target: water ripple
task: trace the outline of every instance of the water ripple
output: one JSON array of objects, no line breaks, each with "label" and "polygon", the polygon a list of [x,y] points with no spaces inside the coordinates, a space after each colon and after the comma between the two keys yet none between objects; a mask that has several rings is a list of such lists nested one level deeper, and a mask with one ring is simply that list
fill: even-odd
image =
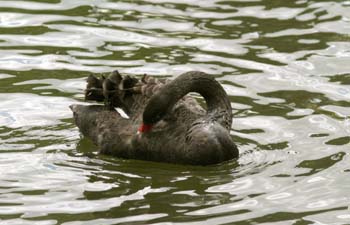
[{"label": "water ripple", "polygon": [[[137,1],[77,0],[54,0],[8,1],[0,0],[0,163],[0,206],[1,224],[168,224],[347,224],[349,219],[349,185],[350,101],[349,59],[350,55],[350,28],[349,1],[217,1],[187,1],[151,0]],[[231,133],[240,150],[240,159],[208,167],[197,167],[118,159],[98,154],[98,148],[80,134],[74,123],[68,106],[73,103],[90,104],[82,101],[86,78],[90,73],[109,72],[115,69],[134,75],[149,74],[159,76],[176,76],[188,70],[200,70],[215,76],[223,85],[230,98],[234,116]]]}]

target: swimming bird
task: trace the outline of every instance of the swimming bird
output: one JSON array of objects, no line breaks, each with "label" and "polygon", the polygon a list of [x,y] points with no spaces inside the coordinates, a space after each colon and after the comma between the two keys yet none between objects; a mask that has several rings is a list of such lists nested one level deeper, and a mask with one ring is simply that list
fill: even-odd
[{"label": "swimming bird", "polygon": [[[75,122],[82,134],[93,141],[99,147],[100,153],[112,155],[123,158],[146,160],[179,164],[206,165],[215,164],[239,157],[239,152],[230,135],[232,119],[232,111],[229,99],[222,86],[210,75],[197,71],[190,71],[182,74],[171,81],[162,81],[146,75],[140,80],[125,76],[115,82],[118,87],[118,102],[112,103],[113,107],[122,107],[126,111],[129,118],[125,118],[113,108],[100,105],[71,105],[70,107],[73,112]],[[206,103],[205,110],[192,95],[186,95],[191,92],[197,92],[203,97]],[[91,88],[88,81],[87,89]],[[129,86],[125,85],[129,79]],[[104,88],[102,84],[102,93]]]}]

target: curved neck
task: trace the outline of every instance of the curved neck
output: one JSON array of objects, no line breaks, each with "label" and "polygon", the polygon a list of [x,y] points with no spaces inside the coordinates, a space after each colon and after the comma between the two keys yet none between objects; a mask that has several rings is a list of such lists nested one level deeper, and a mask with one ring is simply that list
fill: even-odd
[{"label": "curved neck", "polygon": [[202,95],[206,102],[207,106],[207,115],[217,121],[223,126],[228,129],[231,129],[232,117],[232,111],[229,99],[222,86],[211,76],[205,73],[197,71],[193,71],[182,74],[171,82],[163,86],[160,91],[153,95],[150,99],[143,113],[143,122],[146,124],[153,124],[161,120],[166,113],[183,97],[190,92],[196,92]]}]

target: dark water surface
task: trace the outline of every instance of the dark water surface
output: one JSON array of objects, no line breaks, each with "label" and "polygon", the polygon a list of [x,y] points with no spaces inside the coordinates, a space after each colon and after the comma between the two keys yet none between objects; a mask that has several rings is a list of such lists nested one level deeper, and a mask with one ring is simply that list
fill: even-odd
[{"label": "dark water surface", "polygon": [[[227,1],[223,0],[189,1],[160,0],[130,1],[96,0],[55,0],[20,1],[0,0],[0,224],[78,225],[137,224],[274,224],[350,224],[350,1],[298,1],[247,0]],[[195,167],[119,159],[97,155],[97,148],[81,136],[72,121],[72,115],[68,107],[72,103],[83,102],[84,78],[91,72],[108,72],[115,69],[135,75],[146,73],[158,76],[176,76],[188,70],[200,70],[213,75],[223,84],[231,99],[234,115],[232,136],[242,152],[239,160],[208,167]]]}]

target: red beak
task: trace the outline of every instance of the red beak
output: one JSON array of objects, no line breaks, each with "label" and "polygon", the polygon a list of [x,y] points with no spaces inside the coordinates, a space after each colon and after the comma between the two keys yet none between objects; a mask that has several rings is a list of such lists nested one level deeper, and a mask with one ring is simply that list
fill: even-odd
[{"label": "red beak", "polygon": [[152,129],[153,125],[144,124],[142,123],[140,127],[138,129],[139,132],[142,133],[148,132]]}]

